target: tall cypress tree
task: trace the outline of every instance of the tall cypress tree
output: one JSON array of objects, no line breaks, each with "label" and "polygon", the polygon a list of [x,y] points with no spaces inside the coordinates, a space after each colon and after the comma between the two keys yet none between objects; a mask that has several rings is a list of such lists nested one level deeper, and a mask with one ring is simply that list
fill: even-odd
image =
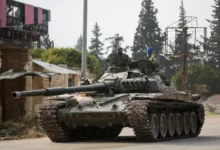
[{"label": "tall cypress tree", "polygon": [[107,38],[106,40],[110,41],[111,45],[110,43],[110,46],[107,47],[107,49],[111,49],[112,51],[112,53],[117,53],[118,48],[122,46],[122,42],[124,42],[124,38],[117,33],[115,36]]},{"label": "tall cypress tree", "polygon": [[163,43],[163,37],[161,33],[161,29],[159,28],[156,15],[157,15],[158,11],[158,10],[154,8],[154,3],[151,1],[153,0],[143,0],[142,5],[142,9],[139,16],[139,23],[135,33],[133,46],[132,51],[133,52],[132,55],[133,59],[139,59],[147,56],[145,51],[147,46],[152,46],[155,51],[156,54],[158,54],[162,53]]},{"label": "tall cypress tree", "polygon": [[79,37],[75,46],[75,50],[76,49],[80,51],[82,51],[82,49],[83,39],[81,35],[79,36],[81,37]]},{"label": "tall cypress tree", "polygon": [[209,40],[209,43],[208,48],[212,53],[212,59],[210,60],[210,64],[212,64],[214,68],[219,69],[220,69],[220,0],[214,0],[215,4],[213,7],[212,5],[213,9],[212,20],[207,20],[210,24],[211,32],[211,36]]},{"label": "tall cypress tree", "polygon": [[184,53],[185,45],[185,39],[187,40],[189,39],[189,35],[185,33],[184,28],[188,27],[187,26],[186,16],[186,12],[184,6],[183,1],[181,1],[180,12],[179,18],[178,29],[176,30],[177,34],[175,41],[175,45],[174,54],[182,54]]},{"label": "tall cypress tree", "polygon": [[[180,12],[179,18],[178,29],[175,31],[177,32],[175,42],[174,54],[183,54],[186,47],[189,53],[191,51],[194,49],[195,50],[199,50],[197,49],[199,48],[194,45],[189,43],[189,40],[191,36],[192,35],[188,33],[187,22],[186,16],[186,12],[184,7],[183,0],[181,1]],[[185,47],[185,43],[186,41],[186,45]]]},{"label": "tall cypress tree", "polygon": [[103,45],[104,45],[100,40],[100,35],[101,37],[102,33],[100,33],[100,26],[99,28],[97,21],[92,32],[94,36],[95,37],[91,38],[91,46],[89,47],[90,51],[91,54],[95,56],[98,60],[101,60],[104,53],[102,52],[103,50]]}]

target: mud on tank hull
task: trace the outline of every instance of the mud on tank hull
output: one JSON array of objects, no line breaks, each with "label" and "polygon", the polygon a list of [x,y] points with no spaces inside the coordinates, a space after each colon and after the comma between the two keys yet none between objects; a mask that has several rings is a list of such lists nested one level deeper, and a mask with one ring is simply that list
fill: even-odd
[{"label": "mud on tank hull", "polygon": [[89,99],[78,100],[76,104],[72,98],[67,98],[65,104],[49,105],[44,105],[40,108],[41,124],[46,133],[53,142],[65,142],[83,139],[89,139],[106,138],[117,137],[120,133],[123,127],[128,127],[133,128],[136,137],[138,141],[160,141],[185,138],[195,137],[199,135],[204,122],[204,109],[202,105],[194,102],[186,101],[187,96],[181,97],[180,94],[170,97],[166,97],[166,95],[160,94],[157,95],[153,94],[143,95],[133,94],[135,95],[125,94],[118,94],[117,96],[109,97],[105,97],[105,101],[101,98],[93,98],[97,100]]}]

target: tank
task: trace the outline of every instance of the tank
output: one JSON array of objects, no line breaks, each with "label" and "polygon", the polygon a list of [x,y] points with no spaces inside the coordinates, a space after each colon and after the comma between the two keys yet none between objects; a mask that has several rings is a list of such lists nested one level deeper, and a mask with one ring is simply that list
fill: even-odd
[{"label": "tank", "polygon": [[167,80],[162,75],[153,73],[154,68],[150,61],[146,60],[140,60],[129,63],[129,67],[119,67],[115,66],[109,67],[105,73],[90,83],[85,81],[86,85],[64,88],[50,88],[31,91],[13,92],[12,95],[15,98],[31,96],[50,96],[46,99],[57,101],[58,104],[42,105],[40,109],[40,121],[41,125],[48,136],[53,142],[61,142],[78,141],[84,139],[88,139],[111,138],[119,136],[119,135],[124,127],[132,128],[138,141],[161,141],[186,138],[196,137],[200,134],[204,121],[204,106],[196,101],[200,99],[200,96],[196,94],[191,94],[175,90]]}]

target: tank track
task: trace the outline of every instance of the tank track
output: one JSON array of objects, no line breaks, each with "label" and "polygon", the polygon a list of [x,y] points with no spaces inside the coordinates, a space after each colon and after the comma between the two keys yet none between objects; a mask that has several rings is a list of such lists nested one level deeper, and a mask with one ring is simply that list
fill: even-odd
[{"label": "tank track", "polygon": [[54,104],[50,105],[42,105],[40,108],[40,124],[52,142],[67,142],[78,141],[82,139],[91,139],[104,138],[108,138],[117,137],[121,132],[123,127],[119,126],[107,127],[103,129],[96,127],[80,127],[76,129],[71,129],[69,128],[63,123],[58,120],[57,115],[58,109],[59,109],[65,106],[65,104]]},{"label": "tank track", "polygon": [[[186,138],[196,137],[200,134],[204,121],[205,118],[204,109],[203,105],[195,103],[187,102],[170,102],[166,101],[166,102],[162,101],[148,100],[134,100],[128,105],[127,110],[127,117],[130,125],[133,129],[135,134],[138,141],[149,141],[153,142],[160,141],[173,140],[177,139]],[[192,108],[193,111],[195,111],[197,118],[197,129],[195,133],[193,134],[185,135],[181,134],[180,136],[175,136],[175,135],[171,137],[167,136],[162,138],[163,137],[154,137],[151,125],[150,116],[153,114],[157,114],[164,113],[167,115],[168,112],[171,113],[184,113],[180,111],[175,112],[169,112],[170,108],[180,110],[184,107],[186,108],[188,107]],[[157,108],[164,108],[159,112],[155,111],[155,109],[159,109]]]},{"label": "tank track", "polygon": [[56,142],[69,142],[73,140],[73,130],[70,129],[63,124],[60,124],[57,117],[57,112],[60,107],[62,107],[62,105],[57,105],[54,104],[50,105],[42,105],[40,108],[40,124],[48,136],[51,140],[51,141]]}]

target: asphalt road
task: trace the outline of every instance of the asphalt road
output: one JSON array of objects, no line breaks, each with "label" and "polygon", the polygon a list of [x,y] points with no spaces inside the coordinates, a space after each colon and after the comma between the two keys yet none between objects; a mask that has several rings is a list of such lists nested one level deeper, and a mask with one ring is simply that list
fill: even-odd
[{"label": "asphalt road", "polygon": [[11,141],[4,141],[0,142],[0,150],[98,150],[96,149],[105,150],[220,150],[220,117],[207,117],[200,136],[196,138],[185,139],[170,141],[154,143],[137,143],[134,137],[132,130],[128,128],[125,128],[118,139],[114,139],[102,141],[89,141],[69,143],[52,143],[48,138],[34,139],[27,140]]}]

